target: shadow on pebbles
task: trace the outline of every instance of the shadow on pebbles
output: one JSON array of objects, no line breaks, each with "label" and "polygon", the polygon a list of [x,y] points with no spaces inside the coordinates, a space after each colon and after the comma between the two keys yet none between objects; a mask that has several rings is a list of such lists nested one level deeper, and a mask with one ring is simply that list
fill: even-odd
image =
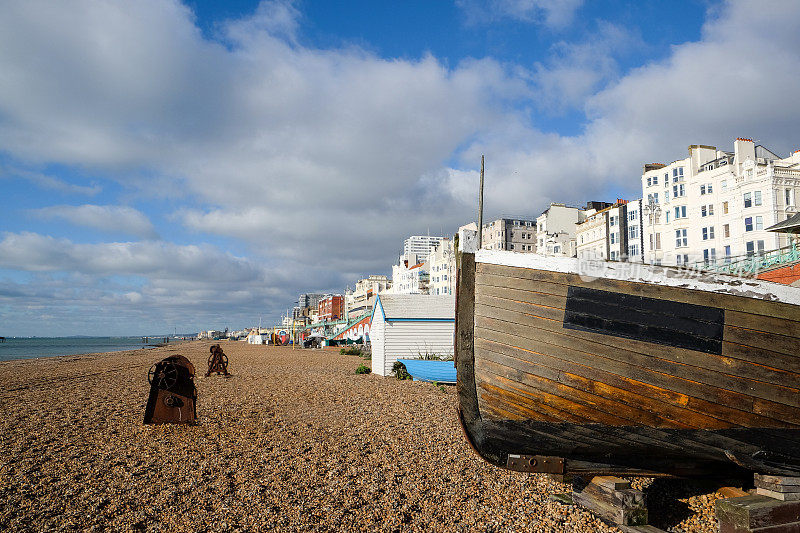
[{"label": "shadow on pebbles", "polygon": [[[0,530],[249,531],[253,530],[306,531],[616,531],[581,509],[549,500],[551,495],[570,489],[544,476],[508,472],[489,466],[471,452],[455,417],[456,389],[353,373],[362,360],[333,350],[303,350],[222,342],[232,377],[204,377],[211,342],[193,342],[148,350],[6,362],[0,364],[0,450]],[[142,420],[149,387],[146,377],[151,364],[175,352],[188,357],[197,368],[199,426],[144,426]],[[705,504],[674,525],[674,530],[715,531],[715,524]]]}]

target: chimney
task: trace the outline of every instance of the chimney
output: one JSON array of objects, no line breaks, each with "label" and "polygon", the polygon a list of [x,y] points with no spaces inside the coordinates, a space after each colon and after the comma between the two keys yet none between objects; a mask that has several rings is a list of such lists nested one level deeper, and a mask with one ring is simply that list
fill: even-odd
[{"label": "chimney", "polygon": [[747,138],[737,138],[734,144],[734,164],[739,165],[749,158],[755,161],[755,149],[754,140]]}]

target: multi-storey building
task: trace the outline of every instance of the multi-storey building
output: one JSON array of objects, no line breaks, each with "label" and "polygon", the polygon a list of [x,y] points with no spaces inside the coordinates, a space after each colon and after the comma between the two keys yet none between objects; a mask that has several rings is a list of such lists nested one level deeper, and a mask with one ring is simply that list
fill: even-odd
[{"label": "multi-storey building", "polygon": [[371,312],[376,298],[378,294],[388,289],[391,284],[386,275],[371,275],[366,278],[357,281],[353,291],[347,291],[345,295],[346,316],[350,319],[356,318],[362,316]]},{"label": "multi-storey building", "polygon": [[598,259],[616,261],[622,261],[641,262],[643,238],[641,208],[641,200],[630,202],[618,199],[616,203],[597,211],[590,209],[586,210],[586,220],[577,225],[576,234],[576,241],[577,257],[584,259]]},{"label": "multi-storey building", "polygon": [[519,252],[535,252],[536,244],[535,233],[536,221],[533,219],[519,218],[501,218],[484,224],[482,232],[482,248],[487,249],[516,251]]},{"label": "multi-storey building", "polygon": [[727,262],[738,256],[754,255],[788,245],[787,237],[779,233],[768,232],[764,229],[797,213],[796,201],[800,187],[800,151],[782,159],[773,152],[749,139],[738,138],[734,143],[734,152],[722,151],[713,146],[693,145],[689,147],[689,157],[665,165],[656,163],[645,165],[642,178],[645,242],[647,246],[644,257],[647,262],[683,265],[699,262],[706,263]]},{"label": "multi-storey building", "polygon": [[425,258],[441,241],[444,237],[426,236],[418,236],[411,236],[404,241],[403,255],[408,258],[411,254],[415,254],[419,258]]},{"label": "multi-storey building", "polygon": [[[576,234],[577,225],[585,220],[587,211],[577,207],[571,207],[557,203],[553,203],[536,219],[536,253],[543,255],[575,257],[577,253]],[[599,202],[590,202],[591,210],[596,210],[601,207],[606,207],[611,204]]]},{"label": "multi-storey building", "polygon": [[451,295],[455,294],[455,256],[453,248],[453,242],[449,239],[444,239],[440,243],[428,256],[429,274],[429,294],[434,295]]},{"label": "multi-storey building", "polygon": [[298,303],[298,307],[303,308],[317,308],[320,300],[326,295],[322,293],[304,293],[299,295]]},{"label": "multi-storey building", "polygon": [[341,320],[344,315],[344,297],[341,295],[326,295],[319,301],[318,308],[318,314],[317,319],[321,321]]},{"label": "multi-storey building", "polygon": [[429,266],[427,262],[423,262],[412,264],[403,261],[392,267],[392,282],[391,293],[396,294],[428,294],[430,277],[429,272]]}]

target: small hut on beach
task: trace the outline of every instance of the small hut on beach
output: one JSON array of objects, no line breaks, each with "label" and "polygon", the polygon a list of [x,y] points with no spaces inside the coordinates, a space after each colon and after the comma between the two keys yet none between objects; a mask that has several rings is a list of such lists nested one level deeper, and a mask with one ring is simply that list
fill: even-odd
[{"label": "small hut on beach", "polygon": [[407,359],[424,358],[428,356],[452,356],[454,343],[455,296],[438,296],[418,294],[382,294],[377,297],[373,309],[370,326],[370,337],[372,349],[372,373],[384,376],[391,374],[393,365],[399,358]]}]

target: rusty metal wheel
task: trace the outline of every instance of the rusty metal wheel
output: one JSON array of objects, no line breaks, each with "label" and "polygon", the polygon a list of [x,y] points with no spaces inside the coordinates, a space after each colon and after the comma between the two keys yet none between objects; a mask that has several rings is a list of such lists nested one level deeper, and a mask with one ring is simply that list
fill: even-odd
[{"label": "rusty metal wheel", "polygon": [[[154,385],[158,388],[164,390],[168,390],[174,386],[177,382],[178,376],[178,370],[176,364],[169,362],[161,362],[153,365],[148,372],[148,380],[151,385]],[[162,365],[160,370],[158,369],[159,365]]]}]

